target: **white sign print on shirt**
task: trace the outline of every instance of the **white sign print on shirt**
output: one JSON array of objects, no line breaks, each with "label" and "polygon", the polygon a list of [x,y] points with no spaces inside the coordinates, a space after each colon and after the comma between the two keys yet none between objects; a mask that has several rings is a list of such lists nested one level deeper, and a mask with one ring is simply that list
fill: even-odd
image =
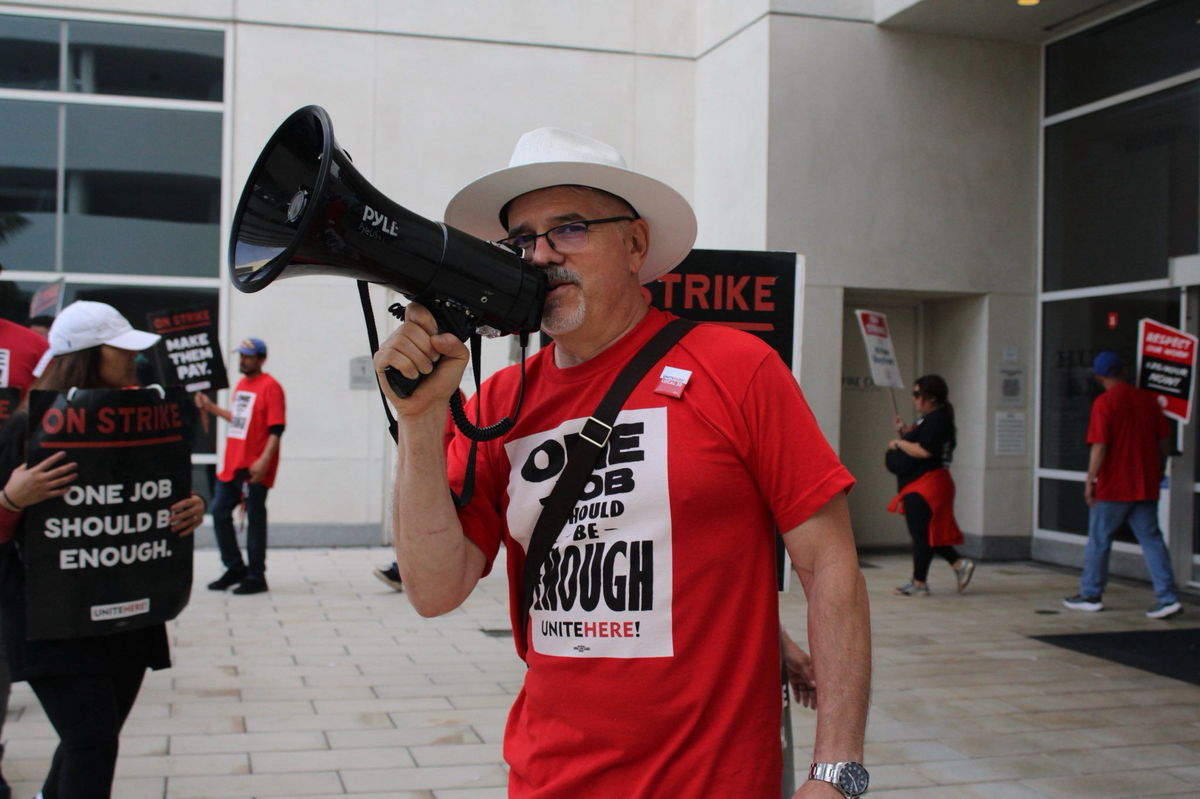
[{"label": "white sign print on shirt", "polygon": [[233,396],[231,408],[231,416],[228,433],[228,438],[240,439],[244,440],[247,436],[248,429],[253,413],[256,397],[256,393],[244,391],[236,391]]},{"label": "white sign print on shirt", "polygon": [[[566,657],[606,657],[631,658],[672,656],[672,529],[667,474],[666,408],[621,411],[609,441],[579,500],[543,565],[530,613],[533,649],[538,653]],[[574,419],[550,430],[507,443],[505,448],[512,467],[508,491],[507,521],[521,547],[528,549],[528,537],[566,461],[566,446],[582,427],[583,419]]]}]

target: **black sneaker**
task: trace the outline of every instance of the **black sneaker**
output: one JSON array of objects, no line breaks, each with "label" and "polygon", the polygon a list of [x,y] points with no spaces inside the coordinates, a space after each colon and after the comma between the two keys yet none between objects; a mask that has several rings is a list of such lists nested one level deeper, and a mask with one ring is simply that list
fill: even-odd
[{"label": "black sneaker", "polygon": [[1100,597],[1090,598],[1077,594],[1063,600],[1063,605],[1070,609],[1092,612],[1097,612],[1103,610],[1103,604]]},{"label": "black sneaker", "polygon": [[1146,611],[1145,615],[1150,618],[1157,619],[1164,619],[1169,618],[1181,612],[1183,608],[1178,601],[1168,603],[1158,602]]},{"label": "black sneaker", "polygon": [[243,567],[242,569],[229,569],[218,579],[208,584],[208,589],[213,590],[222,591],[243,581],[246,576],[246,571]]},{"label": "black sneaker", "polygon": [[240,595],[263,593],[268,591],[268,586],[265,578],[257,577],[247,577],[242,580],[237,588],[233,589],[232,593]]},{"label": "black sneaker", "polygon": [[403,585],[401,577],[399,573],[397,564],[394,562],[386,569],[373,569],[374,576],[382,582],[398,592],[403,591]]}]

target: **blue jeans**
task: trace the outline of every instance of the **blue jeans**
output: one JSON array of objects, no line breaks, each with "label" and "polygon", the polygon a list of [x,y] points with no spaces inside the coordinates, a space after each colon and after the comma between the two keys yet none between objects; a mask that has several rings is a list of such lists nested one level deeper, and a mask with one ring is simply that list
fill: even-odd
[{"label": "blue jeans", "polygon": [[1128,522],[1141,547],[1157,598],[1164,604],[1176,602],[1178,598],[1168,551],[1157,522],[1157,500],[1134,502],[1097,501],[1089,510],[1089,529],[1079,593],[1089,599],[1101,598],[1107,581],[1109,561],[1114,533],[1124,521]]},{"label": "blue jeans", "polygon": [[[224,566],[228,569],[238,570],[245,569],[248,578],[264,578],[267,541],[267,522],[266,499],[268,488],[260,483],[249,482],[249,473],[241,469],[228,481],[217,481],[212,510],[215,536]],[[244,563],[238,544],[233,519],[233,512],[241,499],[244,485],[246,492],[245,504],[246,516],[246,556],[248,563]]]}]

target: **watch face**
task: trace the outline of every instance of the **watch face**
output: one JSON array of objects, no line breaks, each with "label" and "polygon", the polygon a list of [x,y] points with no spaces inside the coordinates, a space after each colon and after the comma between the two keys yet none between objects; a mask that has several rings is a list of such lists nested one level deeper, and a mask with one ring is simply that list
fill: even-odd
[{"label": "watch face", "polygon": [[847,796],[859,796],[867,791],[869,782],[868,772],[861,764],[854,762],[847,762],[842,765],[838,780],[839,786]]}]

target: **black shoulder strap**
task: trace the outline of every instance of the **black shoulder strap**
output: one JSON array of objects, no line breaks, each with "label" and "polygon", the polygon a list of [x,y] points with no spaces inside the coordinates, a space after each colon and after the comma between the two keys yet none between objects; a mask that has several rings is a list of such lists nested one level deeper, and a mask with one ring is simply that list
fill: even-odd
[{"label": "black shoulder strap", "polygon": [[625,400],[644,376],[697,323],[684,319],[675,319],[665,326],[639,350],[617,377],[591,417],[586,420],[579,434],[570,444],[566,464],[544,506],[532,533],[526,555],[521,585],[521,611],[516,632],[523,651],[528,644],[526,633],[533,594],[544,562],[563,527],[613,429],[612,425]]}]

